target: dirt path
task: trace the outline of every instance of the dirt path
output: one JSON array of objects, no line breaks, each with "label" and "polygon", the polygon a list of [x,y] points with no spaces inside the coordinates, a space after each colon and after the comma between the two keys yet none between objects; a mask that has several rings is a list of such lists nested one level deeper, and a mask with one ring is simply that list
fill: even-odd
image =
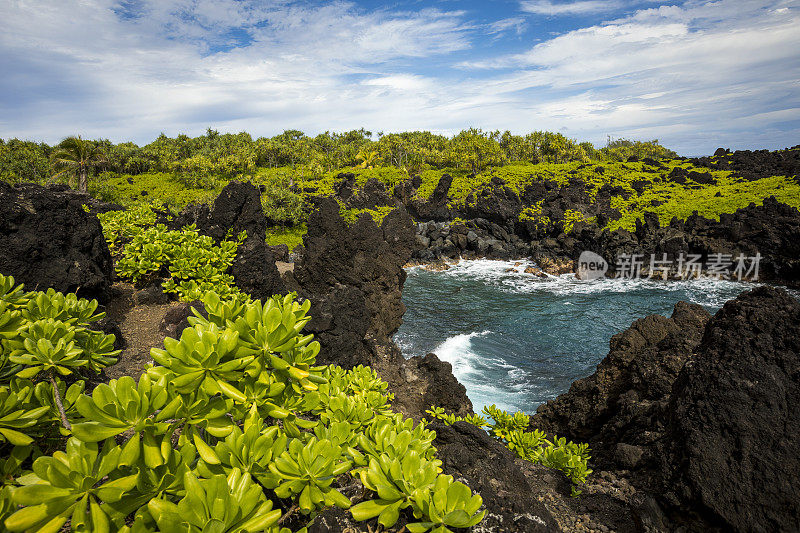
[{"label": "dirt path", "polygon": [[177,301],[164,304],[142,304],[136,305],[138,294],[130,283],[115,283],[112,288],[116,293],[106,310],[109,321],[117,324],[125,342],[125,346],[115,365],[106,368],[104,372],[108,379],[114,379],[127,375],[137,378],[143,371],[146,364],[152,362],[150,355],[150,349],[154,347],[162,348],[165,335],[160,329],[160,325],[167,311],[175,306],[180,305]]}]

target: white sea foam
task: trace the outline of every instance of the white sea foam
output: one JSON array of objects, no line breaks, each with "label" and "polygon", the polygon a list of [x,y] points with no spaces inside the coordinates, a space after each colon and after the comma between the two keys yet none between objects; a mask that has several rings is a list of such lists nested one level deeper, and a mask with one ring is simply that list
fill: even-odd
[{"label": "white sea foam", "polygon": [[474,374],[478,373],[477,364],[479,361],[478,356],[472,349],[472,339],[481,336],[489,335],[491,331],[483,331],[457,335],[447,339],[433,350],[440,359],[450,363],[453,367],[453,372],[457,379],[461,380],[467,378],[470,374]]},{"label": "white sea foam", "polygon": [[[719,307],[740,292],[755,287],[755,284],[724,280],[700,279],[673,281],[620,279],[578,280],[571,274],[543,278],[524,273],[524,269],[535,264],[530,261],[501,261],[481,259],[477,260],[461,260],[446,271],[430,272],[415,268],[408,273],[415,276],[441,276],[457,282],[481,283],[502,293],[530,296],[533,301],[540,295],[543,301],[555,302],[559,305],[583,306],[588,296],[593,300],[603,300],[604,295],[610,296],[639,291],[648,291],[647,297],[676,301],[680,299],[710,307]],[[530,410],[533,406],[525,398],[546,396],[551,392],[547,380],[554,381],[554,376],[534,376],[529,371],[510,362],[518,359],[505,360],[502,355],[490,354],[495,349],[487,349],[476,339],[499,334],[488,331],[477,331],[450,336],[431,351],[452,365],[454,375],[465,386],[476,411],[480,411],[483,405],[493,404],[510,411],[522,409]],[[412,338],[396,338],[406,354],[414,343]],[[503,340],[492,337],[494,344]]]},{"label": "white sea foam", "polygon": [[559,296],[600,294],[605,293],[621,293],[645,289],[668,292],[686,292],[690,301],[703,305],[718,307],[730,298],[731,293],[746,290],[758,285],[752,283],[706,278],[668,281],[644,279],[605,278],[589,281],[577,280],[573,273],[543,278],[523,272],[528,266],[535,266],[534,262],[526,260],[507,261],[483,259],[476,260],[461,260],[449,269],[439,274],[446,276],[479,281],[505,292],[523,294],[547,293]]},{"label": "white sea foam", "polygon": [[441,360],[449,362],[453,367],[453,374],[466,387],[468,395],[474,406],[475,410],[479,412],[484,405],[494,404],[503,410],[514,411],[522,409],[520,402],[533,387],[527,372],[499,357],[483,357],[477,354],[472,344],[474,339],[490,335],[490,330],[452,336],[440,344],[434,351]]}]

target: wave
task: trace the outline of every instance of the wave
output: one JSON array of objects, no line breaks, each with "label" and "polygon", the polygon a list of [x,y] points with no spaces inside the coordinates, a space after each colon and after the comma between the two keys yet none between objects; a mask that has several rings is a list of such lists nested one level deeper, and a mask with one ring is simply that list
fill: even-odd
[{"label": "wave", "polygon": [[575,279],[574,274],[565,274],[558,276],[548,275],[545,279],[524,271],[527,267],[536,266],[535,262],[528,260],[518,260],[510,261],[485,259],[469,260],[461,259],[448,270],[432,274],[465,280],[471,280],[491,285],[504,292],[518,294],[534,294],[539,293],[560,296],[624,293],[642,290],[649,290],[667,293],[681,293],[691,302],[710,307],[719,307],[726,301],[742,291],[758,286],[758,283],[703,278],[688,280],[665,280],[606,278],[588,281]]},{"label": "wave", "polygon": [[472,339],[490,334],[490,330],[489,331],[475,332],[467,334],[461,334],[448,338],[434,349],[434,353],[442,360],[450,363],[453,367],[453,373],[459,381],[467,377],[468,375],[477,373],[480,361],[479,357],[472,349]]},{"label": "wave", "polygon": [[529,261],[504,261],[481,259],[460,261],[447,270],[435,272],[417,268],[410,271],[413,303],[409,302],[410,320],[395,337],[405,356],[433,352],[452,365],[455,377],[465,386],[476,411],[489,403],[510,411],[521,410],[529,412],[543,402],[566,390],[574,379],[588,375],[607,352],[608,340],[612,335],[627,328],[633,320],[655,313],[668,316],[675,302],[683,300],[703,305],[712,313],[726,302],[756,284],[724,280],[704,279],[673,281],[620,279],[578,280],[571,274],[541,278],[523,271],[536,263]]},{"label": "wave", "polygon": [[527,401],[528,395],[538,388],[532,381],[528,371],[511,364],[501,357],[497,356],[480,355],[473,345],[475,339],[492,335],[490,330],[450,336],[433,350],[441,360],[448,362],[452,365],[454,375],[464,386],[476,412],[480,412],[483,406],[493,404],[502,409],[512,412],[520,410],[529,410],[531,406]]}]

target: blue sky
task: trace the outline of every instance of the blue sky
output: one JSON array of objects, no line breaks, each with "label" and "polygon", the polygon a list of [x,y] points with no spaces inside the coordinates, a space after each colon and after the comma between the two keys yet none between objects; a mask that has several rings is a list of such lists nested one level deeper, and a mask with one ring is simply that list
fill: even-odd
[{"label": "blue sky", "polygon": [[448,135],[471,126],[523,133],[544,128],[603,146],[607,136],[658,140],[686,155],[709,153],[717,147],[773,149],[800,143],[800,0],[690,0],[682,1],[624,0],[410,1],[310,2],[238,0],[2,0],[0,10],[0,136],[55,142],[67,135],[147,143],[160,133],[200,135],[208,126],[224,132],[248,131],[255,136],[273,135],[292,127],[311,134],[365,127],[375,133],[424,129]]}]

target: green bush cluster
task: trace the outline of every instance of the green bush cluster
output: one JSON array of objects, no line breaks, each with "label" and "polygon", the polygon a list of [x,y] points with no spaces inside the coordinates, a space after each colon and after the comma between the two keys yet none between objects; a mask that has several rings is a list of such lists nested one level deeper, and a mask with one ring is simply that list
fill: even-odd
[{"label": "green bush cluster", "polygon": [[266,233],[266,244],[273,246],[286,244],[290,252],[303,242],[303,237],[307,231],[307,226],[304,224],[299,226],[283,227],[278,226],[274,227],[268,227]]},{"label": "green bush cluster", "polygon": [[232,297],[245,297],[234,284],[233,276],[227,272],[235,260],[238,247],[247,236],[244,231],[234,240],[224,240],[217,246],[211,237],[199,234],[194,224],[187,226],[180,230],[168,230],[162,223],[140,230],[124,246],[115,267],[120,277],[136,283],[154,276],[166,275],[168,279],[162,284],[164,292],[177,294],[181,300],[190,301],[201,299],[206,292],[213,290],[225,298]]},{"label": "green bush cluster", "polygon": [[156,221],[156,215],[152,208],[149,204],[140,203],[133,205],[126,210],[114,211],[98,214],[97,216],[101,223],[105,239],[112,253],[120,250],[123,245],[129,242],[145,228],[154,225]]},{"label": "green bush cluster", "polygon": [[583,492],[578,487],[585,483],[587,476],[593,472],[588,466],[590,449],[586,443],[577,444],[555,436],[550,440],[541,430],[528,431],[529,417],[521,412],[510,414],[492,405],[483,407],[483,416],[478,415],[456,416],[451,413],[446,413],[443,408],[434,406],[425,412],[433,418],[450,425],[458,421],[463,421],[488,430],[495,438],[522,458],[564,472],[572,483],[571,494],[576,497]]},{"label": "green bush cluster", "polygon": [[89,182],[89,192],[95,197],[104,201],[118,203],[124,206],[128,206],[155,201],[172,210],[178,211],[190,203],[210,203],[215,199],[228,180],[207,178],[201,183],[185,179],[182,175],[171,172],[150,172],[133,175],[104,172]]},{"label": "green bush cluster", "polygon": [[[69,420],[76,412],[76,404],[86,385],[85,378],[115,363],[119,351],[114,349],[115,337],[91,329],[91,325],[104,317],[105,313],[97,312],[98,302],[94,300],[79,299],[73,294],[65,295],[52,289],[42,292],[25,292],[22,285],[16,285],[13,277],[0,274],[0,473],[4,483],[16,483],[21,474],[21,466],[32,456],[40,455],[50,442],[59,441],[60,433],[69,434]],[[0,506],[0,519],[5,518],[15,507],[8,502],[10,488],[4,488],[0,494],[5,501]]]},{"label": "green bush cluster", "polygon": [[609,136],[606,146],[598,151],[600,155],[604,158],[615,161],[627,161],[630,157],[635,157],[640,159],[649,158],[656,160],[671,159],[677,156],[675,152],[660,145],[657,140],[647,141],[637,141],[625,139],[613,139]]},{"label": "green bush cluster", "polygon": [[[36,383],[18,376],[33,367],[28,360],[10,360],[16,349],[6,347],[28,330],[20,325],[26,296],[5,277],[0,327],[3,337],[3,383],[0,389],[0,432],[2,436],[4,485],[0,493],[0,520],[8,531],[116,531],[138,533],[152,531],[277,532],[303,531],[319,512],[329,507],[350,508],[355,521],[373,519],[387,529],[402,519],[407,531],[444,533],[478,523],[483,517],[482,500],[461,483],[441,473],[441,462],[435,459],[434,432],[391,411],[387,387],[370,368],[360,367],[347,371],[335,366],[315,366],[319,344],[301,331],[309,320],[310,302],[298,303],[293,295],[249,302],[222,300],[211,291],[204,299],[207,318],[196,312],[179,339],[165,338],[164,348],[151,350],[154,361],[137,380],[127,376],[97,386],[89,395],[70,387],[65,396],[65,444],[57,450],[40,450],[31,463],[33,437],[51,425],[55,414],[49,403],[40,405],[30,400],[45,382]],[[95,316],[90,304],[79,304],[63,317],[75,317],[75,325]],[[352,500],[345,495],[351,480],[360,479],[364,492]]]},{"label": "green bush cluster", "polygon": [[766,197],[775,196],[777,200],[794,207],[800,207],[800,185],[793,179],[781,176],[776,176],[749,181],[733,177],[726,171],[711,171],[712,176],[717,180],[716,184],[699,185],[688,181],[684,185],[668,181],[660,181],[645,189],[641,195],[634,194],[627,200],[621,197],[613,197],[611,206],[620,210],[622,217],[608,224],[608,228],[612,230],[619,228],[634,231],[636,220],[643,220],[644,213],[648,211],[656,213],[662,225],[667,225],[674,216],[683,221],[696,211],[700,215],[710,219],[719,220],[720,214],[731,213],[752,203],[761,204]]}]

